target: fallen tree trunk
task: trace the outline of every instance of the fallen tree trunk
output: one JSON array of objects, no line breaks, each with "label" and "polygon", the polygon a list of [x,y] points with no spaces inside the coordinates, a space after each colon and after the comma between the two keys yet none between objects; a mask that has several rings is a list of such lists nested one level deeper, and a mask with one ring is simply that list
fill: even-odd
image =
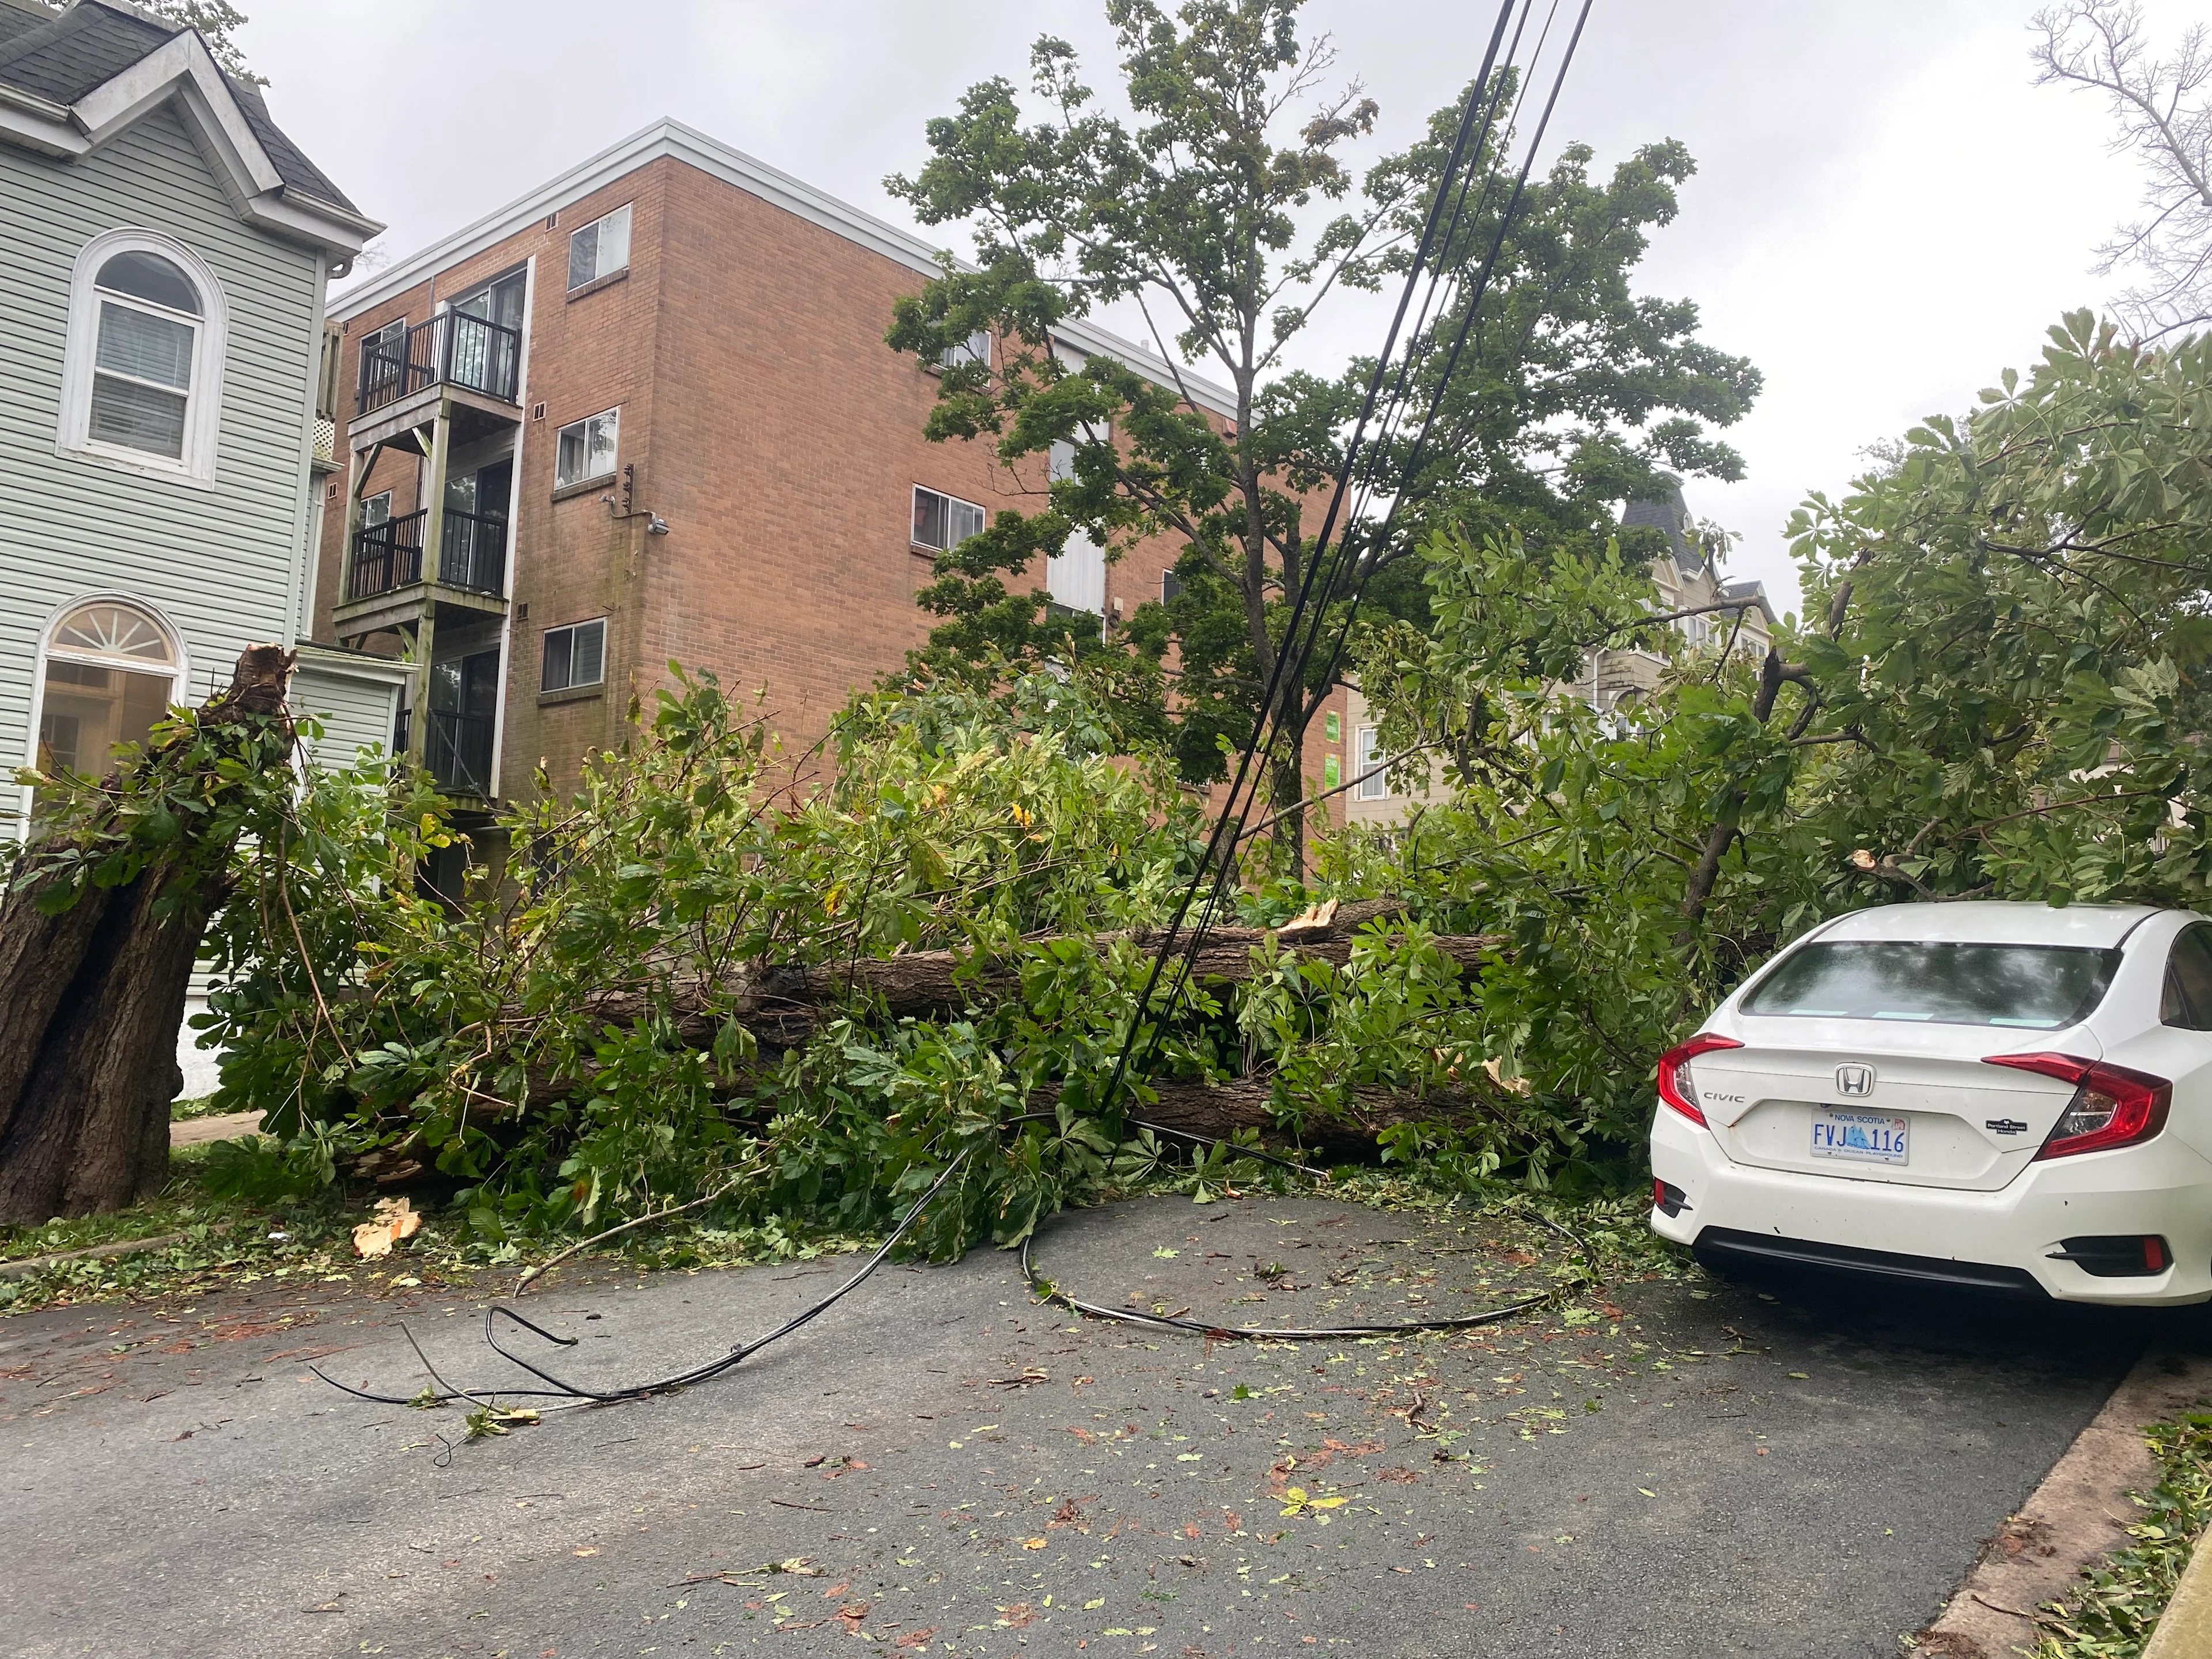
[{"label": "fallen tree trunk", "polygon": [[[926,1016],[981,1006],[1019,993],[1019,968],[1011,963],[981,963],[946,950],[810,966],[777,965],[759,969],[733,984],[680,983],[667,1003],[683,1041],[693,1046],[710,1046],[722,1017],[734,1018],[771,1047],[791,1047],[805,1042],[818,1011],[857,999],[878,1001],[891,1017]],[[1286,953],[1342,965],[1349,960],[1358,927],[1400,908],[1393,901],[1365,901],[1340,908],[1332,918],[1301,927],[1214,929],[1207,933],[1193,964],[1193,981],[1234,982],[1252,977],[1255,951],[1272,939]],[[594,1021],[625,1026],[657,1011],[655,995],[627,989],[594,1000],[589,1009]],[[1506,942],[1503,935],[1433,935],[1430,942],[1466,974],[1475,971],[1483,957]],[[1152,948],[1159,937],[1139,934],[1134,942]]]},{"label": "fallen tree trunk", "polygon": [[[240,824],[214,805],[239,785],[216,770],[219,761],[283,764],[290,745],[283,702],[293,653],[266,644],[246,649],[227,690],[202,708],[193,725],[149,749],[103,785],[93,811],[30,844],[0,905],[0,1224],[25,1225],[121,1207],[158,1191],[168,1172],[168,1108],[182,1085],[175,1048],[200,936],[222,897],[222,872]],[[203,810],[168,815],[173,830],[149,830],[145,806],[187,795]],[[111,860],[131,874],[110,885],[84,878],[84,862]]]},{"label": "fallen tree trunk", "polygon": [[[714,1046],[724,1018],[734,1018],[769,1050],[801,1047],[811,1034],[818,1012],[858,996],[877,998],[892,1017],[929,1016],[979,1006],[1019,992],[1018,969],[998,963],[981,966],[945,950],[812,967],[782,965],[757,969],[729,988],[698,982],[677,987],[667,1005],[679,1042],[702,1050]],[[1358,929],[1372,920],[1401,913],[1398,900],[1370,900],[1342,905],[1322,920],[1279,929],[1232,928],[1209,931],[1195,965],[1194,980],[1231,983],[1250,978],[1256,949],[1272,938],[1285,952],[1341,964],[1348,961]],[[624,1026],[654,1015],[662,1005],[650,994],[628,989],[594,999],[588,1006],[593,1024]],[[539,1109],[588,1091],[596,1068],[587,1065],[580,1075],[556,1079],[548,1069],[532,1067],[526,1080],[523,1111]],[[1507,940],[1503,935],[1433,935],[1430,942],[1468,975]],[[1134,942],[1153,947],[1161,935],[1139,933]],[[531,1024],[530,1016],[514,1014],[515,1024]]]}]

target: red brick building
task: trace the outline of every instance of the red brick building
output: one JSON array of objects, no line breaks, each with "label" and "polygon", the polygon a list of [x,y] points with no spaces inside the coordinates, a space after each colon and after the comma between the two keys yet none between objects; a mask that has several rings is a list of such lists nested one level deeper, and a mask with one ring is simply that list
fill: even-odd
[{"label": "red brick building", "polygon": [[[898,665],[928,630],[913,595],[933,577],[932,554],[1046,482],[1008,474],[981,444],[931,444],[921,434],[938,387],[933,374],[883,344],[895,298],[917,291],[935,269],[931,245],[677,123],[665,120],[360,286],[332,305],[344,470],[328,483],[314,607],[318,638],[410,657],[419,664],[400,741],[456,793],[488,799],[526,791],[539,760],[564,779],[588,750],[619,741],[631,696],[649,701],[670,660],[714,671],[736,695],[763,688],[788,750],[812,743],[853,689]],[[1156,596],[1180,549],[1166,544],[1106,568],[1092,550],[1072,550],[1037,579],[1072,607],[1109,617]],[[1170,370],[1152,351],[1077,324],[1054,343],[1063,353],[1109,355],[1165,380]],[[1232,418],[1231,397],[1182,374],[1182,383],[1213,418]]]}]

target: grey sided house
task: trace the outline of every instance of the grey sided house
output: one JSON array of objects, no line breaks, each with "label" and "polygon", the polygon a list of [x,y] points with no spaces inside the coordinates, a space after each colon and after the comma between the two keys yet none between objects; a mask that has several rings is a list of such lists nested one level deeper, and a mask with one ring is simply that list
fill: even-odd
[{"label": "grey sided house", "polygon": [[[298,641],[307,633],[316,477],[328,470],[332,428],[319,419],[325,285],[379,229],[273,124],[258,88],[224,74],[198,35],[118,0],[0,0],[0,842],[24,834],[33,804],[15,769],[46,762],[98,774],[117,744],[140,740],[167,703],[204,697],[249,642]],[[294,688],[294,708],[326,719],[325,756],[390,741],[404,666],[307,645]]]}]

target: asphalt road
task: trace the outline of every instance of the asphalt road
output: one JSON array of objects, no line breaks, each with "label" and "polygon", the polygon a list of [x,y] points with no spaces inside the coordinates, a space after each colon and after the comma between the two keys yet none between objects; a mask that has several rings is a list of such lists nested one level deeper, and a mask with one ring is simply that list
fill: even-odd
[{"label": "asphalt road", "polygon": [[[2090,1417],[2147,1342],[2203,1350],[2206,1319],[1887,1296],[1814,1283],[1635,1282],[1583,1309],[1444,1338],[1280,1346],[1218,1344],[1060,1317],[1031,1302],[1011,1259],[986,1249],[951,1267],[890,1267],[810,1328],[698,1389],[467,1439],[460,1410],[419,1411],[349,1399],[304,1370],[317,1358],[344,1382],[407,1395],[427,1380],[395,1323],[404,1320],[442,1374],[466,1388],[526,1381],[483,1348],[477,1301],[426,1291],[389,1303],[337,1285],[266,1286],[186,1307],[57,1310],[0,1322],[1,1645],[13,1654],[523,1656],[853,1652],[856,1636],[899,1652],[1202,1656],[1327,1649],[1403,1656],[1895,1656]],[[1048,1230],[1042,1265],[1077,1295],[1230,1322],[1334,1322],[1493,1305],[1543,1281],[1559,1241],[1486,1223],[1458,1227],[1322,1200],[1151,1201],[1078,1214]],[[562,1373],[605,1385],[677,1370],[767,1328],[836,1281],[837,1263],[547,1285],[524,1305],[578,1346],[534,1350]]]}]

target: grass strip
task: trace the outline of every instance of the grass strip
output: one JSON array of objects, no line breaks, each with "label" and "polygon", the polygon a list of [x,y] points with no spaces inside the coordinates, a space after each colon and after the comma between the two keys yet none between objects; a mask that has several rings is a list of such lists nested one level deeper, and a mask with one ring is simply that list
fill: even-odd
[{"label": "grass strip", "polygon": [[2126,1529],[2133,1543],[2082,1571],[2083,1586],[2069,1603],[2045,1603],[2043,1631],[2033,1659],[2138,1659],[2191,1559],[2195,1541],[2212,1519],[2212,1413],[2191,1413],[2145,1431],[2160,1474],[2149,1494],[2130,1494],[2143,1516]]}]

